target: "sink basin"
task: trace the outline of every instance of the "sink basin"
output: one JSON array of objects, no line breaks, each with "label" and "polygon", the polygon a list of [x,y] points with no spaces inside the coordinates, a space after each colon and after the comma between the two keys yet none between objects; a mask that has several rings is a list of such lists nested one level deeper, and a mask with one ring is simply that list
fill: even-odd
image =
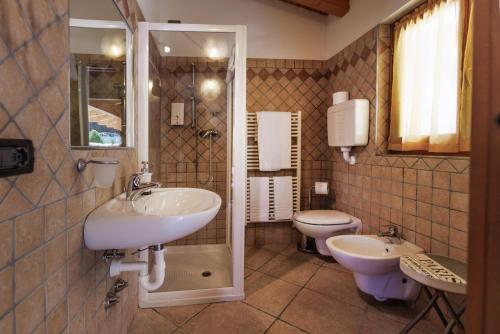
[{"label": "sink basin", "polygon": [[221,207],[221,199],[219,195],[208,190],[193,188],[157,188],[152,190],[151,195],[145,195],[134,201],[127,201],[124,194],[120,195],[92,211],[86,220],[84,228],[84,237],[86,246],[92,250],[139,248],[152,245],[167,243],[184,237],[202,228],[214,218]]}]

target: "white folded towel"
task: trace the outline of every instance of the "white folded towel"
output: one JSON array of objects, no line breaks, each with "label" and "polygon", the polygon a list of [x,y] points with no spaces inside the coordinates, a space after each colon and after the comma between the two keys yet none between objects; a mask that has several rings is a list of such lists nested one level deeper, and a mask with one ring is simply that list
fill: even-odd
[{"label": "white folded towel", "polygon": [[276,220],[288,220],[292,218],[293,212],[293,197],[292,176],[283,176],[281,177],[273,177],[274,185],[274,211]]},{"label": "white folded towel", "polygon": [[257,112],[258,140],[259,162],[259,169],[262,171],[275,171],[277,170],[291,168],[291,112]]},{"label": "white folded towel", "polygon": [[250,221],[255,222],[264,222],[269,221],[269,177],[250,177]]}]

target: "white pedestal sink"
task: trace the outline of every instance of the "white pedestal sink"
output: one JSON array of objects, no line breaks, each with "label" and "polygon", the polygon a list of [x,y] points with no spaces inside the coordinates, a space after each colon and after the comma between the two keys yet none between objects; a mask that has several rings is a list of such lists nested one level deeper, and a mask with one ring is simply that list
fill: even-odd
[{"label": "white pedestal sink", "polygon": [[92,250],[119,249],[139,248],[147,246],[167,243],[184,237],[202,228],[215,217],[221,206],[221,199],[219,195],[208,190],[193,188],[157,188],[152,190],[152,195],[145,195],[134,201],[127,201],[124,194],[120,195],[94,210],[87,218],[84,228],[84,237],[86,246]]}]

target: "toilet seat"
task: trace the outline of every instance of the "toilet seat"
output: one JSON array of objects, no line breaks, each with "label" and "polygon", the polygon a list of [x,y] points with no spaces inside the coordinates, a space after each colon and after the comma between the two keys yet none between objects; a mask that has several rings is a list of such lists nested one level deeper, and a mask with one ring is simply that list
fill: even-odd
[{"label": "toilet seat", "polygon": [[307,211],[301,211],[294,214],[293,219],[294,225],[302,234],[315,239],[316,247],[319,253],[326,256],[331,256],[331,255],[326,245],[326,239],[334,235],[334,233],[360,233],[362,225],[361,220],[346,213],[336,210],[309,210]]},{"label": "toilet seat", "polygon": [[298,212],[293,216],[294,221],[304,224],[310,225],[323,226],[344,225],[352,223],[352,216],[340,211],[336,210],[308,210]]}]

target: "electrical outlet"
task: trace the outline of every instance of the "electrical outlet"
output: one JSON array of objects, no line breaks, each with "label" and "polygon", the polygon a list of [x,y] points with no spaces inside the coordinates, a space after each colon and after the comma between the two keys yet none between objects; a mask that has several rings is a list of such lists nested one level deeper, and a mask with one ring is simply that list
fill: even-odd
[{"label": "electrical outlet", "polygon": [[6,177],[16,175],[31,173],[33,172],[34,164],[34,151],[32,141],[27,139],[0,139],[0,177]]}]

